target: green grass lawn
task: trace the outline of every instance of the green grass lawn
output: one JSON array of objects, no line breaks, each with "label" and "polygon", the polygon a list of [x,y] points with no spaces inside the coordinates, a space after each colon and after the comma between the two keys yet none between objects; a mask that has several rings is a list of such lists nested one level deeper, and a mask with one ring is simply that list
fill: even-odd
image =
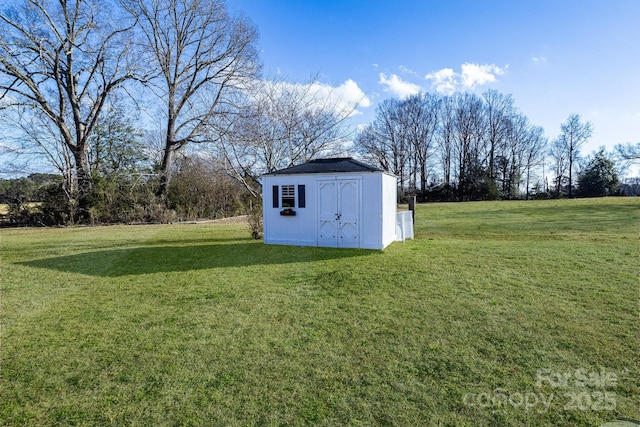
[{"label": "green grass lawn", "polygon": [[640,419],[638,224],[640,205],[636,197],[587,200],[430,204],[417,207],[416,240],[393,244],[383,251],[268,246],[250,239],[246,225],[198,224],[0,230],[1,260],[0,425],[401,425],[598,425],[619,418]]}]

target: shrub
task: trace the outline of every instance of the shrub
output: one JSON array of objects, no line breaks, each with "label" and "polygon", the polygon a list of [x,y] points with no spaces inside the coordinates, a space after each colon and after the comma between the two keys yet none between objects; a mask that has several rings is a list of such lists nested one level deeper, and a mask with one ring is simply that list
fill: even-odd
[{"label": "shrub", "polygon": [[180,164],[168,187],[167,194],[167,205],[174,210],[179,218],[189,220],[201,218],[221,218],[236,215],[242,212],[242,199],[246,191],[236,181],[231,179],[228,175],[199,159],[185,159]]},{"label": "shrub", "polygon": [[65,225],[73,222],[75,217],[76,207],[75,198],[69,196],[71,195],[66,189],[65,183],[61,183],[48,186],[45,190],[45,194],[41,205],[40,206],[41,220],[44,225]]},{"label": "shrub", "polygon": [[251,235],[254,239],[259,240],[263,238],[263,231],[264,233],[263,224],[263,211],[262,206],[258,204],[254,204],[248,212],[248,221],[251,233]]}]

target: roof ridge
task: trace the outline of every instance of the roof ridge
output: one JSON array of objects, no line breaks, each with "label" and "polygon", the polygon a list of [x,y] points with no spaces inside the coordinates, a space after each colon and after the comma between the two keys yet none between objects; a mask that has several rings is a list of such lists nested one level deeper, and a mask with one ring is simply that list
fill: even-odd
[{"label": "roof ridge", "polygon": [[321,158],[313,159],[303,163],[286,168],[278,170],[265,174],[266,175],[291,174],[326,173],[366,172],[384,172],[383,169],[364,163],[351,157],[334,157],[332,158]]}]

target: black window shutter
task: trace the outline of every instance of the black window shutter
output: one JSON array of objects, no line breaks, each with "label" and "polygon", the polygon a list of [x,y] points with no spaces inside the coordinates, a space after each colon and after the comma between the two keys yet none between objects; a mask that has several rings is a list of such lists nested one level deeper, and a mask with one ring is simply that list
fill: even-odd
[{"label": "black window shutter", "polygon": [[305,185],[298,185],[298,207],[301,208],[305,208],[306,204],[305,193]]},{"label": "black window shutter", "polygon": [[273,208],[278,208],[279,206],[279,194],[278,187],[279,186],[275,185],[273,186],[272,187],[272,198]]}]

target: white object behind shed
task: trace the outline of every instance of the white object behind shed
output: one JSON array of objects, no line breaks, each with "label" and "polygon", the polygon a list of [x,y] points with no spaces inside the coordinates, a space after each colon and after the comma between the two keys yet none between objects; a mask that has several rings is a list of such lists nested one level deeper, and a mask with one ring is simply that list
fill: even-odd
[{"label": "white object behind shed", "polygon": [[413,224],[413,211],[403,211],[397,213],[396,240],[404,242],[407,239],[414,239]]},{"label": "white object behind shed", "polygon": [[380,169],[349,158],[316,159],[306,163],[266,174],[261,177],[263,199],[264,242],[268,244],[281,244],[305,246],[348,247],[375,249],[383,249],[396,239],[397,218],[396,213],[397,185],[396,177]]}]

